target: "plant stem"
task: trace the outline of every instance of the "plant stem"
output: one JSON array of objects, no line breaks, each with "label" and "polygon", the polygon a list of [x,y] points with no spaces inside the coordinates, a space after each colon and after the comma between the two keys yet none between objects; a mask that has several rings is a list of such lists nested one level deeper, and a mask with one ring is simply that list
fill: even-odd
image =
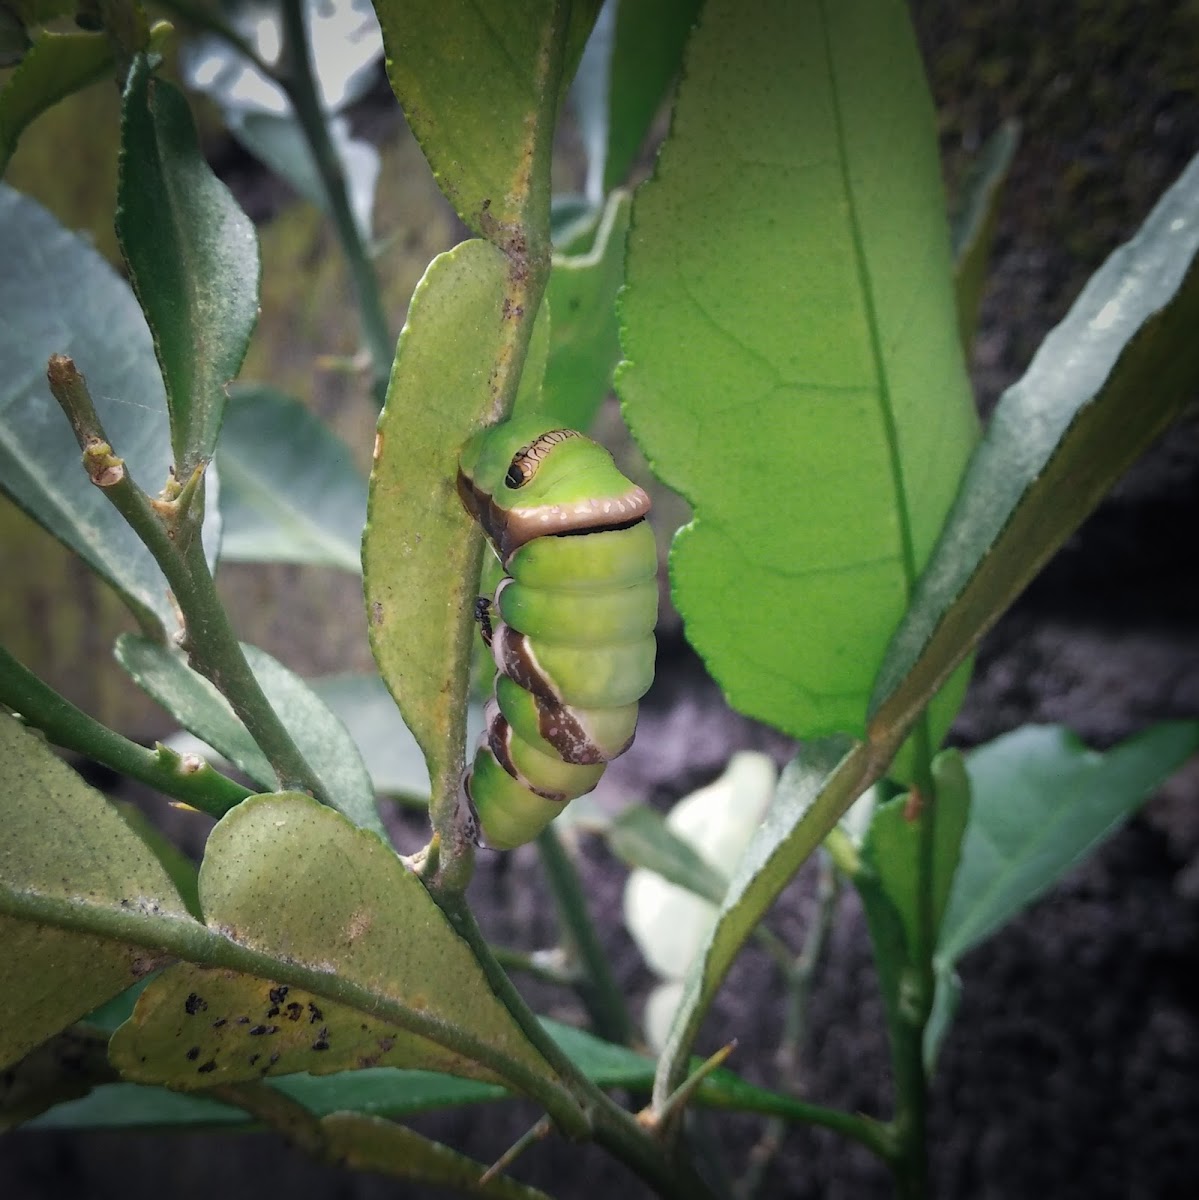
[{"label": "plant stem", "polygon": [[111,447],[83,377],[69,357],[54,354],[49,361],[47,375],[52,394],[61,405],[83,450],[83,463],[89,475],[146,546],[165,575],[184,620],[185,642],[190,664],[224,694],[278,774],[283,790],[302,790],[324,801],[323,788],[267,699],[248,664],[218,595],[205,556],[200,533],[203,519],[202,467],[167,499],[152,500],[135,484],[126,466]]},{"label": "plant stem", "polygon": [[209,763],[184,757],[160,744],[152,751],[129,740],[89,716],[43,682],[0,646],[0,701],[19,714],[30,725],[42,731],[52,743],[77,752],[218,818],[253,792],[213,769]]},{"label": "plant stem", "polygon": [[329,135],[328,120],[314,76],[303,0],[282,0],[281,11],[283,26],[283,49],[278,77],[294,108],[323,185],[334,225],[348,264],[358,304],[363,336],[371,358],[373,391],[380,408],[384,401],[397,343],[388,326],[375,269],[351,205],[343,166]]},{"label": "plant stem", "polygon": [[576,987],[579,982],[577,971],[569,970],[564,967],[553,965],[548,959],[561,957],[560,951],[541,951],[531,954],[505,947],[493,946],[492,951],[496,959],[506,971],[520,971],[544,982],[563,987]]},{"label": "plant stem", "polygon": [[576,989],[587,1010],[596,1033],[607,1040],[628,1045],[636,1040],[636,1031],[589,912],[578,871],[551,824],[538,836],[537,843],[542,862],[569,948],[577,955],[584,976],[576,984]]},{"label": "plant stem", "polygon": [[900,1013],[893,1050],[897,1110],[891,1125],[895,1148],[890,1164],[899,1194],[906,1200],[924,1200],[928,1193],[927,1133],[926,1124],[928,1083],[924,1060],[924,1035],[932,1004],[935,981],[934,956],[936,935],[933,893],[937,804],[931,765],[931,742],[926,714],[918,720],[913,730],[916,753],[913,787],[921,802],[918,820],[917,916],[911,965],[901,982]]},{"label": "plant stem", "polygon": [[[671,1162],[663,1148],[629,1113],[618,1105],[581,1072],[545,1030],[494,957],[461,893],[434,894],[446,917],[471,948],[497,997],[501,1000],[528,1039],[551,1066],[578,1103],[581,1127],[575,1129],[574,1136],[590,1136],[618,1157],[667,1200],[711,1200],[712,1192],[687,1163]],[[568,1136],[572,1129],[563,1127]]]}]

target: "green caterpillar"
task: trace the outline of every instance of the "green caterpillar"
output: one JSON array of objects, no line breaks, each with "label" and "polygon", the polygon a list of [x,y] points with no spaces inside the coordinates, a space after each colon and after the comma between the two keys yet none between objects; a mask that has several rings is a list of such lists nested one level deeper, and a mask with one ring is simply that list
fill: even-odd
[{"label": "green caterpillar", "polygon": [[463,783],[484,845],[509,850],[534,839],[570,800],[593,789],[608,762],[628,750],[635,733],[638,702],[653,682],[657,604],[655,539],[645,518],[651,503],[646,493],[620,473],[606,449],[578,432],[524,419],[502,424],[473,437],[461,452],[457,485],[465,508],[481,525],[506,573],[492,599],[480,597],[475,614],[497,666],[495,693],[486,710],[487,728]]}]

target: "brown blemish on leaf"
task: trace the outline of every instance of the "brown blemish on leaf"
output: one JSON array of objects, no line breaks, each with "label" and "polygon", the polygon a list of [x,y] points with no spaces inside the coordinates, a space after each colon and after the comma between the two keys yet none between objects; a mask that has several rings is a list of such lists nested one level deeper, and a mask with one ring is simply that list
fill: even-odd
[{"label": "brown blemish on leaf", "polygon": [[347,939],[352,943],[359,939],[371,926],[373,918],[370,912],[363,908],[359,908],[351,917],[347,927]]},{"label": "brown blemish on leaf", "polygon": [[373,625],[378,626],[383,624],[384,616],[383,606],[378,600],[374,600],[370,607],[370,620]]},{"label": "brown blemish on leaf", "polygon": [[198,1012],[206,1010],[208,1006],[206,1001],[196,993],[192,992],[188,996],[185,1001],[185,1012],[189,1015],[195,1016]]}]

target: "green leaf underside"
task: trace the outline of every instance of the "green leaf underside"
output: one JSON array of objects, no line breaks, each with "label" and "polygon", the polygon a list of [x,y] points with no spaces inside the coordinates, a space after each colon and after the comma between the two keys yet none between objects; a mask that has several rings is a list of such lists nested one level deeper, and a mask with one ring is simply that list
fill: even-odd
[{"label": "green leaf underside", "polygon": [[670,0],[666,3],[646,4],[636,0],[621,0],[616,15],[608,94],[610,118],[604,186],[607,192],[626,179],[670,83],[678,73],[684,43],[701,6],[698,0]]},{"label": "green leaf underside", "polygon": [[[532,183],[531,160],[546,150],[553,128],[544,128],[533,118],[543,100],[541,89],[549,74],[549,27],[558,0],[532,0],[503,8],[502,18],[470,0],[448,0],[435,6],[404,0],[374,0],[383,33],[389,79],[442,190],[466,225],[476,233],[497,241],[523,221]],[[599,7],[598,0],[583,0],[571,6],[560,89],[569,81]]]},{"label": "green leaf underside", "polygon": [[130,288],[88,242],[67,231],[42,207],[0,183],[0,356],[7,368],[0,386],[0,486],[28,513],[112,585],[135,613],[171,631],[178,627],[162,573],[141,542],[79,465],[78,448],[68,423],[51,398],[45,377],[50,354],[68,353],[88,379],[93,400],[113,444],[140,486],[153,494],[166,483],[172,458],[163,387],[149,331]]},{"label": "green leaf underside", "polygon": [[314,768],[325,789],[329,804],[361,828],[372,831],[389,845],[389,838],[376,809],[372,782],[361,755],[347,728],[306,681],[258,647],[243,644],[242,649],[255,676],[275,711],[280,714],[289,733],[305,758]]},{"label": "green leaf underside", "polygon": [[114,648],[116,660],[139,686],[187,729],[216,750],[264,789],[272,790],[278,785],[275,772],[225,698],[207,679],[190,669],[182,656],[144,638],[124,633],[117,638]]},{"label": "green leaf underside", "polygon": [[[325,788],[330,805],[358,825],[389,841],[375,806],[373,785],[354,740],[345,726],[307,682],[260,649],[243,644],[243,652],[267,698],[278,713],[300,751],[314,767]],[[263,789],[272,790],[278,785],[275,772],[229,704],[211,683],[188,666],[182,656],[146,639],[127,634],[117,637],[115,657],[137,684],[167,710],[188,730],[246,773]]]},{"label": "green leaf underside", "polygon": [[98,80],[113,66],[112,42],[104,32],[57,32],[43,31],[0,91],[0,175],[4,171],[22,133],[33,120],[62,99]]},{"label": "green leaf underside", "polygon": [[[375,674],[345,674],[310,680],[313,689],[348,728],[360,751],[376,792],[421,797],[429,796],[429,774],[420,748],[402,720],[394,702],[382,680]],[[466,738],[471,745],[484,728],[481,705],[468,705]]]},{"label": "green leaf underside", "polygon": [[949,966],[1035,900],[1122,824],[1141,803],[1199,748],[1199,724],[1190,721],[1159,724],[1103,753],[1088,749],[1069,731],[1059,726],[1027,726],[970,753],[967,763],[973,795],[972,812],[962,847],[961,862],[942,929],[937,958]]},{"label": "green leaf underside", "polygon": [[932,109],[904,5],[894,0],[864,0],[838,5],[777,0],[758,7],[750,23],[738,4],[710,3],[692,37],[670,138],[635,205],[621,315],[625,359],[617,380],[631,428],[657,475],[694,505],[696,520],[676,537],[671,561],[674,596],[692,640],[736,708],[798,736],[862,730],[871,681],[952,498],[977,429],[957,339],[946,225]]},{"label": "green leaf underside", "polygon": [[490,1053],[476,1060],[490,1066],[500,1057],[546,1078],[552,1074],[493,994],[468,946],[458,937],[417,878],[376,838],[357,830],[343,818],[304,796],[286,794],[251,798],[228,815],[214,828],[201,872],[201,898],[208,923],[247,946],[323,970],[336,970],[338,977],[387,998],[425,1019],[426,1028],[408,1027],[427,1036],[432,1026],[444,1027],[462,1036],[457,1051],[483,1044]]},{"label": "green leaf underside", "polygon": [[116,228],[129,273],[151,328],[167,391],[175,459],[181,479],[213,455],[226,399],[225,386],[238,372],[257,316],[260,266],[255,228],[202,158],[188,104],[176,87],[153,76],[143,55],[135,60],[124,98]]},{"label": "green leaf underside", "polygon": [[216,459],[221,478],[221,507],[224,520],[221,554],[223,561],[285,562],[329,566],[360,573],[360,545],[366,518],[366,481],[354,466],[349,448],[297,400],[264,386],[235,390],[224,419]]},{"label": "green leaf underside", "polygon": [[654,1088],[655,1103],[660,1105],[681,1079],[691,1047],[704,1016],[731,963],[773,901],[832,828],[851,802],[876,778],[881,768],[872,762],[866,745],[841,736],[808,743],[800,755],[785,769],[765,817],[735,869],[716,920],[685,979],[683,995],[659,1063]]},{"label": "green leaf underside", "polygon": [[363,553],[369,633],[376,663],[426,758],[435,791],[455,786],[462,768],[464,747],[460,719],[465,704],[473,628],[446,615],[471,611],[479,572],[481,542],[456,493],[457,457],[463,441],[479,425],[493,400],[490,375],[505,339],[502,303],[508,266],[504,254],[483,241],[468,241],[433,260],[413,296],[379,423]]},{"label": "green leaf underside", "polygon": [[872,722],[887,727],[909,720],[1128,466],[1192,397],[1199,380],[1199,273],[1193,262],[1199,242],[1199,162],[1196,158],[1164,196],[1131,241],[1116,251],[1092,278],[1062,323],[1046,338],[1024,377],[1003,395],[963,482],[959,496],[907,614],[888,649],[871,701]]},{"label": "green leaf underside", "polygon": [[570,429],[589,430],[611,386],[613,370],[620,354],[615,299],[624,279],[624,252],[632,198],[625,192],[611,196],[589,253],[571,256],[555,256],[546,295],[553,318],[543,389],[545,396],[544,411]]},{"label": "green leaf underside", "polygon": [[[155,855],[136,835],[112,806],[12,717],[0,713],[0,870],[0,940],[5,952],[5,981],[0,993],[0,1068],[8,1066],[70,1023],[122,991],[155,965],[152,950],[88,929],[90,912],[140,916],[148,921],[195,924]],[[77,922],[75,929],[48,924],[26,907],[47,898],[66,910]]]}]

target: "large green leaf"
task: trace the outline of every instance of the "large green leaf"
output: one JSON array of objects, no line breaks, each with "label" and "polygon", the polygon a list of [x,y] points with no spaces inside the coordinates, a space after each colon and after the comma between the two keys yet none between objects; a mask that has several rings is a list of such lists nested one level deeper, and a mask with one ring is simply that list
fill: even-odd
[{"label": "large green leaf", "polygon": [[0,175],[2,175],[25,127],[40,114],[67,96],[101,78],[113,65],[113,43],[105,33],[76,31],[60,33],[44,31],[0,90]]},{"label": "large green leaf", "polygon": [[683,995],[657,1070],[654,1089],[655,1102],[661,1104],[680,1080],[704,1015],[735,957],[781,891],[851,803],[878,775],[886,764],[874,762],[866,745],[841,737],[810,742],[784,771],[763,822],[736,866],[715,923],[684,982]]},{"label": "large green leaf", "polygon": [[[630,426],[656,474],[693,504],[696,519],[676,537],[671,560],[673,594],[691,640],[736,708],[798,736],[862,731],[872,679],[954,495],[977,429],[958,342],[934,115],[905,6],[900,0],[859,0],[831,6],[810,0],[774,0],[754,6],[752,19],[732,0],[712,0],[691,38],[672,128],[654,176],[635,199],[622,313],[623,364],[617,380]],[[947,697],[935,720],[939,732],[952,716],[957,696]]]},{"label": "large green leaf", "polygon": [[257,315],[260,266],[255,229],[224,184],[217,179],[200,153],[195,127],[185,99],[175,86],[154,76],[144,55],[134,61],[124,98],[116,228],[130,276],[150,326],[167,393],[176,467],[181,480],[213,455],[226,399],[225,387],[240,368]]},{"label": "large green leaf", "polygon": [[[0,1069],[17,1061],[37,1045],[124,989],[156,966],[154,951],[112,929],[103,934],[91,925],[90,916],[101,912],[112,918],[197,927],[154,853],[139,839],[114,808],[13,717],[0,713],[0,942],[4,947],[4,986],[0,990]],[[60,909],[62,920],[50,917],[45,907]]]},{"label": "large green leaf", "polygon": [[548,220],[550,147],[560,92],[569,81],[599,7],[598,1],[528,0],[490,11],[469,0],[446,0],[436,5],[406,0],[375,0],[375,8],[383,31],[389,79],[443,192],[467,226],[497,244],[504,244],[530,216],[532,203],[544,211],[535,221]]},{"label": "large green leaf", "polygon": [[297,400],[264,386],[236,389],[225,417],[216,456],[221,478],[221,507],[224,523],[220,557],[227,561],[286,562],[331,566],[360,573],[361,537],[366,518],[367,483],[354,466],[350,449]]},{"label": "large green leaf", "polygon": [[474,602],[481,547],[454,487],[460,445],[483,420],[493,399],[491,380],[496,357],[507,343],[502,306],[508,267],[504,254],[489,244],[474,239],[434,259],[413,296],[379,424],[363,554],[370,641],[379,670],[425,756],[435,793],[456,789],[465,754],[460,717],[466,705],[473,627],[452,616],[469,612]]},{"label": "large green leaf", "polygon": [[164,393],[149,331],[130,288],[87,241],[70,233],[39,205],[0,183],[0,380],[0,486],[25,510],[111,584],[144,623],[172,631],[178,627],[163,574],[141,542],[79,465],[78,448],[66,419],[51,398],[46,380],[47,359],[56,352],[70,355],[88,379],[92,395],[111,442],[141,486],[153,494],[167,483],[171,454]]},{"label": "large green leaf", "polygon": [[1199,245],[1199,161],[1197,157],[1159,202],[1134,238],[1116,251],[1089,282],[1066,317],[1045,340],[1024,377],[1004,393],[970,465],[957,500],[907,614],[889,648],[871,699],[872,726],[889,729],[909,721],[1124,471],[1194,396],[1199,380],[1199,271],[1193,262]]}]

